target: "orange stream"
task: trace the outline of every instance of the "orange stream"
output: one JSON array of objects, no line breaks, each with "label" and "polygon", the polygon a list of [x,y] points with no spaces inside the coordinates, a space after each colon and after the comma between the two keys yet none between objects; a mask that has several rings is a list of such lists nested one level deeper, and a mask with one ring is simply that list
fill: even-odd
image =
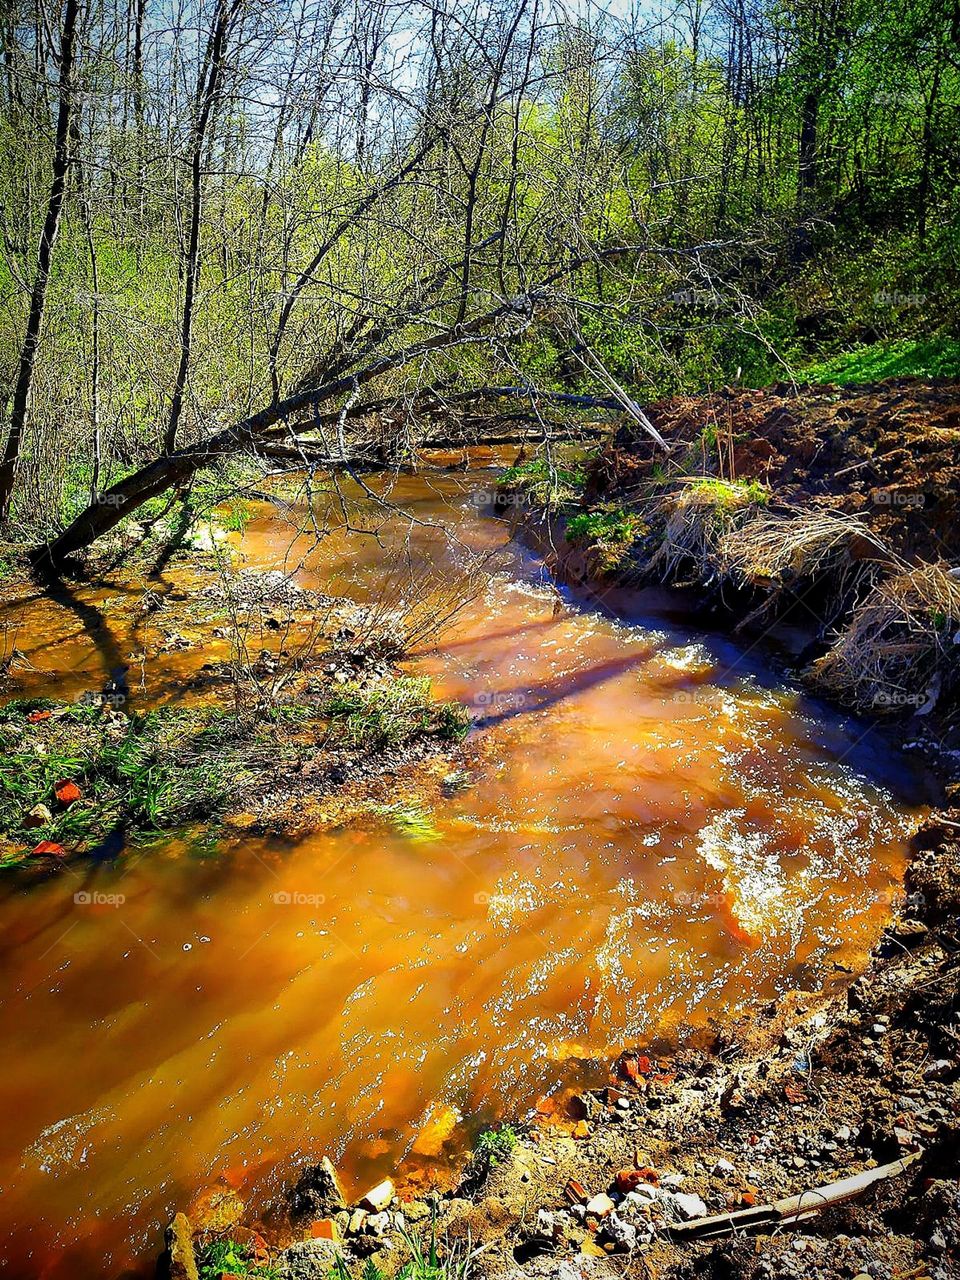
[{"label": "orange stream", "polygon": [[[539,560],[510,542],[506,524],[482,515],[471,496],[485,476],[438,472],[393,482],[391,498],[423,521],[443,521],[470,547],[506,549],[488,590],[412,668],[435,677],[437,690],[486,714],[496,744],[484,776],[433,814],[440,838],[416,841],[390,829],[319,834],[291,845],[235,838],[216,859],[193,856],[175,841],[95,867],[76,864],[39,885],[0,884],[2,1059],[0,1163],[0,1277],[103,1277],[134,1267],[150,1275],[163,1221],[224,1172],[254,1206],[265,1204],[302,1159],[329,1152],[353,1189],[411,1160],[458,1151],[479,1122],[523,1111],[558,1086],[591,1078],[625,1045],[667,1043],[723,1015],[752,1011],[791,987],[822,988],[839,962],[856,966],[879,935],[919,812],[907,768],[857,722],[830,713],[772,675],[753,653],[637,612],[610,617],[569,600],[560,612]],[[190,651],[151,656],[150,635],[111,631],[109,599],[144,587],[121,580],[78,591],[80,611],[41,597],[23,607],[17,644],[37,666],[27,690],[67,697],[99,688],[109,666],[129,661],[136,706],[176,697],[185,677],[229,648],[208,635]],[[303,585],[369,599],[398,553],[457,572],[464,555],[434,528],[387,521],[382,540],[337,530],[315,546],[266,504],[236,543],[248,566],[295,567]],[[203,575],[173,563],[158,589],[197,591]],[[314,500],[320,523],[337,523],[338,506],[328,493]],[[76,892],[122,895],[122,904],[77,904]]]}]

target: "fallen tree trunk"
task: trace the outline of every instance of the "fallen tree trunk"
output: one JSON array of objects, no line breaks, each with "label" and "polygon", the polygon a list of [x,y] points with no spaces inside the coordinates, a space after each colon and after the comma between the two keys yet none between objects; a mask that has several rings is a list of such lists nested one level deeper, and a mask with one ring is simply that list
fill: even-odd
[{"label": "fallen tree trunk", "polygon": [[[325,399],[346,389],[338,384],[332,389],[301,393],[213,436],[208,440],[159,457],[106,490],[53,541],[34,548],[30,559],[36,570],[56,572],[66,558],[92,544],[148,500],[172,488],[184,487],[199,470],[244,449],[329,470],[384,470],[389,464],[381,446],[368,447],[354,454],[338,453],[301,439],[300,433],[343,418],[344,413],[316,416],[292,430],[285,420],[322,395]],[[544,431],[508,434],[445,436],[418,442],[418,449],[463,447],[472,444],[538,443],[544,439]],[[613,408],[615,402],[594,397],[566,396],[548,392],[544,398],[569,403],[574,407]],[[581,435],[593,437],[604,434],[601,428],[588,427],[557,434],[550,432],[550,439],[572,439]],[[491,398],[501,398],[514,394],[536,399],[536,394],[525,388],[491,388]],[[277,423],[287,434],[287,440],[275,438]],[[469,399],[481,399],[482,391],[469,392]],[[378,406],[366,405],[366,414],[378,411]]]},{"label": "fallen tree trunk", "polygon": [[[572,259],[545,275],[530,290],[502,301],[468,321],[456,323],[426,338],[386,353],[355,372],[342,374],[319,386],[301,390],[198,443],[158,457],[101,494],[55,539],[32,549],[31,560],[37,571],[57,573],[68,556],[88,547],[146,501],[174,487],[184,486],[198,471],[231,454],[260,446],[285,431],[292,439],[322,422],[336,425],[337,449],[331,452],[331,467],[351,469],[341,431],[347,418],[354,419],[376,412],[376,402],[358,403],[360,389],[386,374],[438,352],[483,339],[489,331],[515,320],[523,328],[538,304],[550,301],[555,283],[586,263],[616,260],[639,252],[668,252],[639,246],[617,246]],[[571,407],[612,409],[628,412],[666,450],[666,443],[635,402],[618,396],[606,398],[538,391],[530,387],[487,387],[444,396],[431,386],[413,399],[434,404],[439,408],[448,402],[506,397],[569,403]],[[337,408],[321,415],[321,405],[338,404]],[[709,246],[702,245],[686,253],[695,255]]]}]

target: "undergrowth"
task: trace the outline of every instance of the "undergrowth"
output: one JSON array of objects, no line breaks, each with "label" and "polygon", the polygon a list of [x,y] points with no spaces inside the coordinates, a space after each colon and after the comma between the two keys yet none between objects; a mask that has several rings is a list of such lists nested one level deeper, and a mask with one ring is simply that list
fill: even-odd
[{"label": "undergrowth", "polygon": [[617,507],[578,513],[569,519],[566,529],[566,535],[571,542],[583,542],[595,549],[598,555],[599,567],[602,572],[610,573],[621,567],[636,539],[648,531],[648,527],[637,513]]},{"label": "undergrowth", "polygon": [[475,1156],[488,1168],[492,1168],[508,1157],[516,1146],[518,1138],[514,1129],[508,1125],[504,1125],[497,1129],[489,1129],[482,1131],[478,1137],[475,1149]]},{"label": "undergrowth", "polygon": [[277,1268],[267,1264],[257,1264],[251,1250],[246,1246],[231,1239],[213,1240],[201,1252],[197,1260],[197,1271],[199,1280],[219,1280],[223,1276],[233,1276],[248,1277],[252,1280],[278,1280],[280,1273]]},{"label": "undergrowth", "polygon": [[381,750],[395,748],[420,735],[434,736],[444,741],[455,742],[465,735],[469,726],[469,718],[464,708],[456,703],[433,701],[430,696],[430,680],[424,677],[401,676],[392,681],[368,687],[347,683],[332,690],[324,701],[324,710],[330,719],[332,737],[339,743],[358,750]]}]

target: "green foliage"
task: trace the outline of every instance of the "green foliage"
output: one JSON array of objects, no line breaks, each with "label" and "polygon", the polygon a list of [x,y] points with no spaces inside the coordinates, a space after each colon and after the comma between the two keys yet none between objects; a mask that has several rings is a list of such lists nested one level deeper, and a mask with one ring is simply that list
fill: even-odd
[{"label": "green foliage", "polygon": [[923,341],[905,340],[888,343],[878,343],[851,351],[803,368],[796,375],[805,382],[818,383],[852,384],[875,381],[886,378],[911,376],[960,378],[960,341],[944,338]]},{"label": "green foliage", "polygon": [[523,492],[537,505],[556,510],[574,501],[582,491],[586,481],[586,475],[582,467],[559,465],[542,456],[507,468],[498,478],[498,488]]},{"label": "green foliage", "polygon": [[478,1137],[475,1149],[475,1155],[487,1169],[493,1167],[507,1158],[517,1145],[518,1137],[514,1129],[508,1125],[504,1125],[497,1129],[489,1129],[482,1131]]},{"label": "green foliage", "polygon": [[593,511],[577,513],[568,520],[566,530],[567,538],[573,542],[584,542],[596,549],[600,557],[600,567],[603,572],[613,572],[622,565],[635,541],[648,531],[648,527],[638,514],[618,507],[605,507]]},{"label": "green foliage", "polygon": [[[278,170],[246,147],[269,130],[270,103],[255,130],[239,98],[215,112],[206,187],[183,441],[199,439],[267,403],[277,315],[300,270],[320,251],[324,269],[297,290],[294,318],[277,349],[279,383],[287,390],[324,363],[347,333],[387,329],[382,350],[410,350],[457,312],[459,271],[433,294],[423,264],[456,262],[469,205],[472,241],[485,247],[469,265],[469,305],[478,311],[535,283],[558,265],[558,245],[583,246],[586,261],[544,294],[528,324],[430,353],[428,364],[386,368],[370,391],[374,400],[397,398],[425,386],[529,385],[595,392],[605,381],[591,353],[641,402],[738,380],[753,386],[798,375],[847,381],[880,376],[954,374],[958,367],[955,317],[960,306],[959,70],[951,11],[936,0],[847,0],[843,7],[799,4],[719,7],[706,25],[673,11],[655,37],[624,40],[618,63],[608,47],[597,62],[585,37],[544,34],[532,57],[550,69],[550,89],[518,92],[476,123],[468,107],[492,58],[482,28],[464,33],[479,61],[464,77],[466,111],[454,111],[450,144],[466,163],[391,177],[393,160],[365,165],[334,147],[335,127]],[[24,536],[45,536],[79,513],[91,497],[94,440],[101,444],[100,491],[145,463],[158,449],[180,354],[185,209],[179,149],[136,134],[123,95],[106,88],[130,74],[96,11],[86,37],[75,163],[90,188],[85,218],[78,183],[69,185],[55,250],[14,517]],[[10,31],[8,107],[0,120],[0,206],[18,213],[0,269],[0,352],[6,386],[14,382],[50,169],[46,100],[39,114],[11,88],[47,83],[33,63],[28,7]],[[538,503],[562,509],[583,490],[579,470],[538,460],[507,471],[502,483],[528,488]],[[643,246],[604,267],[590,255],[615,245]],[[816,146],[806,157],[799,143],[812,110]],[[150,100],[174,100],[157,68]],[[239,503],[226,514],[227,527],[241,531],[247,514]],[[162,497],[135,517],[154,519],[166,503]],[[427,322],[417,310],[425,299],[437,306]],[[100,374],[94,387],[94,315]],[[207,511],[197,484],[187,500]],[[386,317],[408,317],[392,334]],[[142,155],[153,156],[144,185]]]},{"label": "green foliage", "polygon": [[606,542],[613,543],[631,542],[644,525],[638,514],[619,508],[578,513],[569,519],[566,529],[569,540],[585,540],[596,543]]},{"label": "green foliage", "polygon": [[[424,735],[451,743],[465,736],[470,719],[461,704],[433,701],[428,679],[403,676],[366,688],[346,683],[314,703],[286,705],[254,720],[215,708],[184,709],[170,706],[127,717],[106,715],[100,707],[40,700],[12,702],[0,709],[0,830],[11,843],[3,857],[12,866],[43,840],[84,849],[118,826],[151,835],[223,815],[253,779],[297,762],[302,751],[343,746],[366,755],[400,747]],[[433,838],[428,816],[398,805],[385,814],[404,833],[418,839]],[[56,800],[56,784],[67,779],[79,786],[82,798],[65,807]],[[51,820],[39,827],[25,825],[29,811],[40,803],[51,809]],[[295,735],[276,730],[280,722]],[[44,716],[31,724],[31,712]]]},{"label": "green foliage", "polygon": [[685,486],[686,490],[722,509],[740,506],[747,502],[762,506],[767,505],[770,497],[769,490],[758,481],[754,480],[743,482],[728,481],[712,477],[698,477],[688,481]]},{"label": "green foliage", "polygon": [[217,1280],[223,1275],[249,1276],[252,1280],[278,1280],[280,1273],[276,1267],[256,1264],[250,1249],[231,1239],[213,1240],[201,1250],[197,1258],[199,1280]]},{"label": "green foliage", "polygon": [[221,516],[223,527],[230,531],[243,533],[251,517],[249,505],[240,499],[232,499],[227,503],[226,508]]},{"label": "green foliage", "polygon": [[376,811],[389,823],[394,830],[408,839],[419,842],[427,842],[440,839],[440,833],[434,824],[432,816],[429,812],[414,804],[399,802],[388,806],[379,806]]},{"label": "green foliage", "polygon": [[[410,1257],[395,1273],[394,1280],[469,1280],[474,1255],[459,1243],[449,1244],[442,1248],[437,1238],[435,1216],[431,1221],[429,1234],[424,1240],[414,1236],[406,1229],[401,1229],[401,1235]],[[329,1280],[386,1280],[385,1272],[371,1259],[367,1259],[355,1278],[342,1256],[337,1255],[329,1274]]]},{"label": "green foliage", "polygon": [[[118,824],[147,833],[155,833],[220,813],[250,775],[252,742],[235,720],[221,712],[162,708],[111,727],[97,708],[68,704],[40,706],[35,702],[7,704],[0,714],[0,829],[15,843],[29,848],[42,840],[82,846],[102,838]],[[81,789],[81,799],[65,808],[58,805],[54,789],[60,780],[72,781]],[[53,820],[39,828],[23,826],[28,811],[40,803],[50,808]],[[50,710],[49,718],[34,725],[25,720],[30,711]]]}]

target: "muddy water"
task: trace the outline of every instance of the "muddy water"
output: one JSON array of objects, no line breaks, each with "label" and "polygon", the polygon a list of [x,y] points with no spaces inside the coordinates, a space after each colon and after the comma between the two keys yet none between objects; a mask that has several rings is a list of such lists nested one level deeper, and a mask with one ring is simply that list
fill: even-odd
[{"label": "muddy water", "polygon": [[[378,588],[385,563],[436,563],[457,574],[470,550],[502,549],[489,589],[413,667],[474,709],[494,747],[480,776],[433,815],[434,831],[346,830],[286,845],[239,838],[207,858],[176,844],[126,852],[116,863],[69,869],[39,886],[0,888],[2,1035],[0,1233],[6,1276],[96,1277],[152,1266],[160,1222],[220,1175],[258,1207],[302,1159],[330,1152],[354,1189],[401,1164],[427,1180],[484,1120],[525,1109],[563,1084],[587,1078],[626,1044],[662,1044],[705,1028],[721,1014],[753,1010],[792,987],[821,988],[861,961],[879,933],[916,819],[904,767],[861,726],[807,702],[744,651],[633,610],[612,617],[557,597],[538,560],[511,543],[505,524],[482,515],[472,495],[485,478],[439,473],[395,483],[390,496],[421,522],[413,525],[367,507],[381,538],[344,532],[340,504],[329,492],[313,500],[317,523],[335,528],[322,542],[293,537],[309,512],[301,499],[284,515],[264,506],[235,543],[248,566],[294,568],[303,584],[366,599]],[[157,655],[157,636],[112,623],[111,602],[143,587],[118,580],[62,603],[39,599],[21,606],[17,643],[36,666],[26,685],[65,696],[100,687],[105,669],[126,660],[140,705],[176,697],[186,675],[227,650],[212,634],[190,635],[191,649]],[[166,566],[154,590],[199,592],[203,575]],[[439,524],[455,527],[459,544],[442,537]]]}]

